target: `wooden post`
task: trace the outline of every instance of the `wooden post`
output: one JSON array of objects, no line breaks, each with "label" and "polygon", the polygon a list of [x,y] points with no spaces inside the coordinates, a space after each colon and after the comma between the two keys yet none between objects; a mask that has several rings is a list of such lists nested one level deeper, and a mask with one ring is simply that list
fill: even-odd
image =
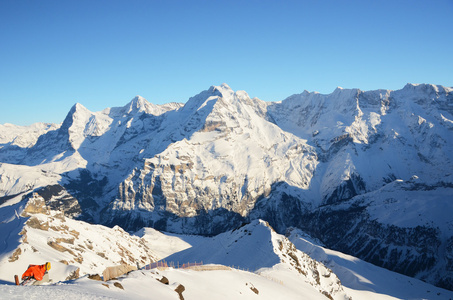
[{"label": "wooden post", "polygon": [[14,275],[15,280],[15,284],[18,285],[19,285],[19,279],[18,275]]}]

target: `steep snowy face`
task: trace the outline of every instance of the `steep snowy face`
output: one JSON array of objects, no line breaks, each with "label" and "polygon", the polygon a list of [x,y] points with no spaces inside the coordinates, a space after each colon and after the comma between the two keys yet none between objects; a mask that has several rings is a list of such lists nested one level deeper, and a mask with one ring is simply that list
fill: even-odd
[{"label": "steep snowy face", "polygon": [[[77,151],[89,164],[105,162],[105,158],[123,139],[132,134],[130,128],[135,127],[133,131],[137,131],[167,112],[180,108],[182,104],[172,103],[161,105],[155,105],[148,102],[143,97],[137,96],[129,103],[123,107],[109,108],[99,112],[91,112],[82,105],[78,103],[74,105],[61,125],[49,125],[43,129],[44,124],[35,124],[27,128],[13,127],[18,134],[13,138],[9,132],[11,125],[7,124],[0,127],[0,140],[4,146],[0,148],[2,161],[11,163],[33,165],[42,164],[51,160],[59,160],[61,153],[66,152],[68,156]],[[17,154],[9,160],[5,159],[7,152],[16,150]],[[30,140],[27,145],[18,142],[25,139],[25,134],[29,137],[26,141]],[[17,144],[16,148],[10,147]],[[104,157],[104,161],[98,161]],[[43,150],[47,148],[47,153]]]},{"label": "steep snowy face", "polygon": [[[0,168],[5,175],[0,180],[6,184],[2,189],[5,195],[23,192],[43,186],[38,183],[46,181],[39,177],[51,177],[49,184],[61,183],[68,186],[81,202],[83,207],[87,207],[91,210],[103,207],[96,202],[110,201],[108,191],[114,190],[123,179],[133,168],[137,158],[156,133],[166,113],[178,109],[182,105],[175,103],[160,105],[154,105],[148,102],[144,98],[137,96],[128,104],[123,107],[106,109],[100,112],[91,112],[80,104],[74,105],[68,114],[61,126],[50,126],[56,130],[48,130],[38,138],[35,144],[29,147],[20,147],[10,142],[0,148],[0,161],[9,164],[3,164]],[[37,175],[35,179],[20,185],[15,184],[9,178],[17,177],[13,168],[7,165],[27,165],[32,173]],[[9,136],[0,132],[7,140]],[[40,175],[41,170],[46,173]],[[25,181],[22,179],[17,182]]]},{"label": "steep snowy face", "polygon": [[111,118],[115,119],[124,116],[131,115],[135,115],[139,113],[145,113],[148,115],[158,116],[163,114],[171,110],[174,110],[179,108],[183,105],[179,103],[171,103],[160,105],[156,105],[147,101],[146,99],[140,96],[136,96],[136,97],[132,99],[129,103],[122,107],[109,108],[104,110],[103,113],[108,114]]},{"label": "steep snowy face", "polygon": [[55,132],[61,126],[56,124],[36,123],[29,126],[19,126],[11,124],[0,124],[0,161],[2,162],[18,164],[22,164],[24,159],[31,148],[35,146],[40,137],[45,134]]},{"label": "steep snowy face", "polygon": [[269,106],[268,113],[278,126],[285,130],[307,140],[309,144],[316,146],[318,156],[324,164],[320,165],[325,170],[318,172],[321,197],[325,202],[348,199],[355,195],[376,189],[386,182],[399,178],[407,180],[416,175],[423,180],[437,180],[449,174],[445,165],[452,166],[452,148],[450,119],[453,117],[451,109],[453,98],[452,89],[433,85],[408,85],[404,89],[397,91],[380,90],[365,92],[358,90],[345,90],[338,88],[332,94],[326,95],[305,92]]},{"label": "steep snowy face", "polygon": [[[188,103],[173,116],[169,129],[175,142],[171,144],[162,152],[146,159],[143,167],[135,169],[120,186],[119,193],[106,216],[133,210],[154,212],[147,217],[155,222],[162,218],[166,224],[167,213],[182,217],[197,217],[200,211],[216,211],[224,209],[244,217],[252,210],[258,197],[269,194],[274,183],[282,181],[303,190],[307,190],[317,164],[317,157],[313,147],[307,145],[306,141],[286,132],[267,120],[254,105],[261,100],[252,100],[244,91],[234,92],[226,84],[218,87],[214,87],[190,99]],[[149,150],[144,149],[144,155],[149,154]],[[136,217],[143,218],[143,213]]]},{"label": "steep snowy face", "polygon": [[17,146],[23,148],[28,148],[33,146],[37,141],[39,137],[49,131],[58,129],[61,126],[57,124],[45,123],[36,123],[29,126],[19,126],[6,123],[8,124],[0,124],[0,149],[8,145]]},{"label": "steep snowy face", "polygon": [[[144,133],[147,124],[155,122],[160,116],[169,111],[174,110],[181,106],[177,104],[170,104],[158,106],[148,102],[143,98],[138,96],[129,103],[125,107],[108,109],[100,112],[92,113],[80,104],[76,104],[72,109],[63,123],[62,128],[68,135],[72,148],[80,152],[89,161],[99,161],[105,153],[110,153],[117,147],[139,134]],[[99,156],[100,151],[103,155]],[[153,128],[148,129],[153,130]]]}]

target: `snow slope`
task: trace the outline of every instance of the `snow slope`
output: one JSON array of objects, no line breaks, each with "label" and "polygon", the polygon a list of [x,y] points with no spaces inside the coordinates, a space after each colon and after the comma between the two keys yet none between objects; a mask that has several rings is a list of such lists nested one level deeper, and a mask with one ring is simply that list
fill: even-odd
[{"label": "snow slope", "polygon": [[181,263],[194,260],[209,264],[219,264],[229,266],[235,266],[240,269],[250,270],[267,277],[279,281],[291,280],[305,286],[310,286],[321,293],[337,299],[343,299],[347,298],[337,277],[323,265],[313,260],[304,253],[297,251],[294,246],[284,236],[277,234],[265,221],[257,220],[249,224],[230,232],[223,233],[193,247],[170,256],[164,259],[168,262]]},{"label": "snow slope", "polygon": [[328,249],[319,245],[303,232],[297,229],[291,229],[288,233],[288,237],[295,245],[300,250],[305,252],[312,258],[324,263],[327,266],[338,276],[346,292],[354,299],[383,299],[387,298],[392,299],[452,299],[453,292],[435,287],[431,285],[416,279],[386,270],[349,255]]},{"label": "snow slope", "polygon": [[[44,297],[54,299],[152,299],[159,300],[172,299],[176,300],[180,298],[174,290],[180,285],[184,286],[183,297],[188,300],[192,299],[209,300],[214,298],[219,300],[236,299],[298,299],[302,298],[323,300],[327,298],[312,288],[293,284],[284,285],[253,273],[235,270],[199,271],[170,269],[161,271],[136,271],[123,278],[119,278],[116,282],[120,283],[123,289],[116,287],[113,282],[102,283],[84,278],[70,282],[61,283],[56,285],[33,287],[19,287],[8,285],[0,285],[0,293],[7,299],[40,299]],[[169,285],[165,285],[159,282],[163,275],[170,280]]]},{"label": "snow slope", "polygon": [[[218,264],[205,265],[206,271],[194,269],[159,269],[134,271],[117,279],[106,282],[91,280],[84,276],[78,279],[53,283],[49,285],[18,287],[12,284],[12,278],[0,279],[0,294],[2,299],[40,299],[44,297],[54,299],[180,299],[175,290],[179,285],[185,286],[182,295],[186,299],[327,299],[314,286],[301,279],[300,273],[294,273],[294,268],[283,262],[268,268],[262,268],[256,273],[234,269]],[[332,276],[339,276],[344,292],[353,299],[371,299],[375,300],[400,299],[452,299],[453,293],[414,279],[377,267],[353,257],[321,247],[300,230],[293,229],[288,237],[297,245],[296,257],[301,258],[299,250],[304,251],[333,270]],[[258,222],[212,238],[180,235],[167,235],[148,228],[140,232],[146,240],[146,244],[153,246],[153,251],[170,254],[175,250],[174,257],[182,257],[190,261],[194,261],[205,255],[207,260],[213,260],[229,262],[236,262],[257,267],[261,265],[257,259],[249,263],[247,258],[252,259],[257,255],[265,262],[273,262],[275,256],[280,256],[283,252],[268,246],[270,233],[272,242],[284,241],[285,238],[269,230],[265,223]],[[11,274],[16,273],[17,266],[12,263],[3,263],[1,269]],[[50,272],[53,279],[58,268],[52,268]],[[168,286],[159,281],[164,277],[168,279]],[[110,232],[110,239],[114,238],[117,234]],[[101,245],[93,242],[94,250]],[[46,253],[41,253],[41,259],[45,258]],[[79,225],[89,227],[94,225],[83,224]],[[29,243],[33,245],[38,242],[34,240]],[[194,247],[189,253],[187,247]],[[97,226],[90,229],[96,231]]]},{"label": "snow slope", "polygon": [[[18,202],[8,201],[0,210],[3,221],[0,225],[0,230],[8,233],[3,242],[4,247],[0,250],[0,294],[7,299],[14,299],[50,297],[54,299],[102,299],[106,298],[121,299],[177,299],[178,295],[174,290],[181,284],[185,287],[184,295],[185,299],[211,299],[214,294],[216,299],[242,298],[247,299],[272,299],[276,297],[295,299],[302,294],[311,299],[326,299],[314,282],[301,281],[298,271],[299,263],[295,264],[289,272],[283,266],[271,272],[282,276],[280,282],[268,274],[261,275],[220,266],[208,271],[182,270],[136,271],[125,277],[105,283],[91,280],[86,277],[76,278],[88,274],[101,274],[106,267],[119,264],[142,265],[156,261],[155,252],[163,256],[178,252],[195,244],[206,247],[212,238],[190,236],[184,237],[189,243],[176,236],[167,236],[147,227],[136,233],[143,237],[131,236],[118,227],[112,229],[75,220],[65,217],[65,211],[54,211],[48,206],[49,202],[35,192],[30,199]],[[40,264],[50,260],[52,267],[50,272],[51,284],[37,287],[17,287],[12,285],[14,273],[20,276],[30,263]],[[264,222],[258,221],[241,229],[232,235],[238,237],[251,230],[251,235],[246,234],[243,238],[250,239],[250,243],[268,243],[270,235],[277,235]],[[335,294],[334,299],[344,299],[341,293],[341,286],[335,281],[326,285]],[[283,237],[278,237],[272,243],[279,243],[280,251],[284,250],[289,253]],[[250,244],[246,242],[241,244],[236,254],[245,253]],[[275,250],[271,247],[260,256],[263,260]],[[168,286],[157,281],[164,276],[171,280]],[[328,270],[322,270],[330,275],[334,280],[335,276]],[[274,254],[268,261],[276,263]],[[119,281],[121,289],[113,284]],[[231,242],[231,237],[224,241]],[[305,261],[310,258],[304,257]]]},{"label": "snow slope", "polygon": [[384,186],[377,190],[334,205],[321,207],[313,213],[301,219],[301,228],[315,228],[316,237],[321,237],[324,243],[335,250],[352,253],[370,262],[425,281],[438,284],[447,288],[452,280],[452,243],[453,225],[451,215],[453,210],[452,195],[452,185],[443,182],[428,185],[416,178],[407,181],[397,180]]},{"label": "snow slope", "polygon": [[136,236],[131,236],[119,227],[110,228],[100,225],[95,225],[75,220],[65,216],[65,212],[52,210],[46,204],[45,200],[35,193],[32,198],[12,205],[6,205],[0,208],[0,215],[3,221],[0,225],[0,232],[8,234],[3,236],[0,251],[0,280],[6,282],[12,282],[15,274],[20,275],[24,272],[29,264],[42,264],[48,261],[52,263],[52,271],[49,277],[55,282],[75,278],[87,274],[102,273],[106,267],[119,264],[138,265],[144,265],[156,260],[153,252],[149,250],[142,240]]},{"label": "snow slope", "polygon": [[141,228],[143,229],[133,234],[138,236],[144,240],[146,245],[156,254],[158,260],[162,260],[172,254],[192,247],[193,245],[203,243],[207,239],[202,236],[189,236],[179,237],[176,235],[169,233],[162,233],[152,228]]},{"label": "snow slope", "polygon": [[12,124],[7,123],[5,124],[0,124],[0,148],[8,145],[12,145],[24,148],[29,148],[33,146],[37,141],[40,136],[50,131],[58,129],[60,125],[55,124],[43,123],[36,123],[29,126],[20,126]]}]

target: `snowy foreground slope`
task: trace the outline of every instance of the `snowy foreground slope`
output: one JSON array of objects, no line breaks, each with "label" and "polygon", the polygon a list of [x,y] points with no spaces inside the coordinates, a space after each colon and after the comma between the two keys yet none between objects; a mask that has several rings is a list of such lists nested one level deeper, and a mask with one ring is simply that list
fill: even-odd
[{"label": "snowy foreground slope", "polygon": [[26,269],[29,264],[42,264],[49,260],[52,264],[52,277],[55,281],[59,281],[77,278],[83,274],[102,273],[106,267],[121,264],[136,266],[137,263],[143,265],[156,260],[156,256],[145,244],[143,240],[126,232],[118,227],[110,228],[100,225],[94,225],[72,219],[68,216],[71,211],[53,210],[39,195],[35,195],[30,200],[17,203],[13,205],[0,207],[0,215],[3,220],[0,224],[0,230],[2,234],[2,241],[0,245],[0,280],[11,281],[14,274],[21,275]]},{"label": "snowy foreground slope", "polygon": [[[0,207],[0,214],[5,220],[0,226],[1,231],[10,233],[2,238],[2,253],[0,257],[0,299],[7,299],[137,299],[453,299],[453,292],[437,288],[429,284],[372,265],[350,256],[323,248],[311,242],[306,234],[296,229],[290,230],[288,238],[275,232],[266,222],[259,220],[213,237],[167,234],[146,227],[132,236],[118,228],[109,228],[70,219],[64,216],[67,211],[53,212],[38,194],[27,203],[21,202],[14,205]],[[203,261],[203,265],[187,269],[165,268],[133,271],[116,279],[101,281],[89,279],[88,275],[101,274],[105,267],[121,264],[143,264],[162,258],[168,263],[180,264]],[[22,273],[30,263],[43,263],[50,260],[52,267],[50,273],[51,283],[41,286],[14,286],[13,275]]]},{"label": "snowy foreground slope", "polygon": [[213,236],[237,228],[241,223],[264,219],[281,234],[291,227],[299,228],[320,240],[326,247],[355,256],[377,265],[453,290],[453,224],[448,212],[452,212],[453,186],[453,88],[426,84],[409,84],[397,91],[384,90],[370,91],[338,88],[329,95],[305,92],[278,102],[266,102],[250,97],[243,91],[234,91],[224,84],[212,87],[191,98],[184,104],[153,105],[139,96],[123,107],[109,108],[99,112],[91,112],[80,104],[74,105],[61,125],[36,124],[28,128],[6,124],[0,127],[0,205],[28,199],[36,192],[55,208],[70,202],[68,216],[93,223],[135,231],[143,227],[151,227],[168,232]]}]

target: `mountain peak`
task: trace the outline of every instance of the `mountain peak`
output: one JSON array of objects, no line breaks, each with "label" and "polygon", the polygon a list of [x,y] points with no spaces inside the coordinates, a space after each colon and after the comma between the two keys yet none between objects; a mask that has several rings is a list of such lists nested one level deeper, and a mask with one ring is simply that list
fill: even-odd
[{"label": "mountain peak", "polygon": [[132,100],[132,102],[140,103],[141,104],[147,102],[147,100],[141,96],[140,95],[136,95]]},{"label": "mountain peak", "polygon": [[147,111],[147,107],[150,103],[144,98],[138,95],[137,95],[126,105],[124,107],[128,114],[134,111],[137,112]]},{"label": "mountain peak", "polygon": [[209,91],[214,93],[217,92],[223,95],[226,95],[234,93],[230,86],[225,83],[220,84],[222,85],[216,86],[211,86],[209,90]]},{"label": "mountain peak", "polygon": [[226,84],[224,83],[218,86],[212,86],[207,90],[205,90],[194,96],[189,99],[183,107],[183,111],[190,111],[194,109],[199,109],[200,107],[204,107],[206,103],[214,99],[227,98],[234,95],[234,91]]},{"label": "mountain peak", "polygon": [[77,104],[74,104],[68,113],[65,119],[62,124],[61,128],[64,129],[69,129],[69,127],[71,127],[74,121],[74,115],[82,113],[82,114],[89,113],[89,110],[79,103],[75,103]]},{"label": "mountain peak", "polygon": [[405,91],[418,91],[426,93],[426,92],[430,93],[434,92],[437,93],[441,90],[445,90],[445,87],[441,86],[442,85],[427,84],[423,83],[421,84],[407,83],[402,90]]},{"label": "mountain peak", "polygon": [[211,86],[211,90],[209,91],[218,93],[224,98],[231,99],[229,100],[236,98],[240,100],[245,101],[250,98],[250,97],[247,92],[242,90],[234,91],[228,84],[224,83],[219,86]]},{"label": "mountain peak", "polygon": [[89,110],[86,107],[79,103],[77,103],[73,105],[70,111],[70,113],[73,113],[77,111],[84,111]]},{"label": "mountain peak", "polygon": [[227,89],[231,89],[229,85],[225,83],[223,83],[219,86],[222,88]]}]

